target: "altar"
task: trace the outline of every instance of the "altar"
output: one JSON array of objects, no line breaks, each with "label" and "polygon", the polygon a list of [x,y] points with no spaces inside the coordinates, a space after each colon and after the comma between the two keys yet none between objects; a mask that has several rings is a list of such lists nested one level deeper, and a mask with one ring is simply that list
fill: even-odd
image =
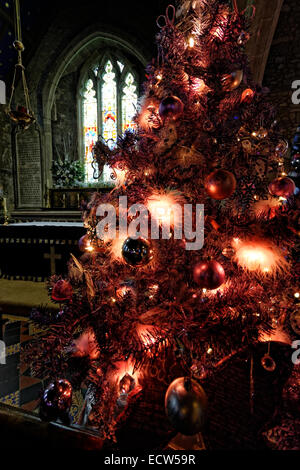
[{"label": "altar", "polygon": [[76,256],[80,256],[78,245],[78,241],[86,232],[82,222],[30,222],[28,223],[19,223],[0,226],[0,277],[7,279],[21,280],[42,282],[54,274],[59,274],[64,275],[67,271],[67,266],[71,252]]}]

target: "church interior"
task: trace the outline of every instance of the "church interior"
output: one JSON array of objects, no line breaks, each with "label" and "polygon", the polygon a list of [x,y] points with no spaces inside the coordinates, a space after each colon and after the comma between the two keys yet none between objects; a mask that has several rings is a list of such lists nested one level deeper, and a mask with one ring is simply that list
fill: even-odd
[{"label": "church interior", "polygon": [[[170,450],[300,450],[299,172],[300,173],[300,5],[298,0],[176,0],[174,8],[169,0],[115,2],[0,0],[0,447],[8,444],[12,436],[18,447],[40,446],[116,451],[132,449]],[[178,246],[173,270],[167,266],[171,248],[162,247],[159,253],[162,265],[159,270],[147,251],[149,267],[134,267],[133,261],[127,271],[116,260],[109,266],[103,245],[85,238],[97,201],[114,202],[129,187],[128,200],[142,202],[142,190],[149,198],[149,187],[164,188],[171,198],[175,191],[186,193],[186,200],[196,202],[196,179],[199,164],[212,170],[223,167],[236,175],[236,201],[232,191],[228,199],[213,197],[205,205],[205,238],[217,247],[207,252],[207,260],[217,259],[226,268],[225,294],[217,293],[215,300],[205,295],[210,288],[199,281],[195,268],[193,282],[187,273],[192,252],[180,255]],[[242,273],[238,293],[254,282],[255,296],[249,291],[245,314],[267,315],[276,310],[265,333],[270,340],[263,342],[253,333],[260,325],[245,322],[242,302],[227,294],[229,278],[238,285],[238,274],[244,265],[219,247],[227,232],[236,240],[246,234],[267,234],[286,253],[273,277],[254,272],[254,268]],[[222,56],[222,41],[230,43],[244,12],[249,22],[249,40],[241,46],[248,59],[239,60],[245,76],[224,97],[212,84],[225,58]],[[185,391],[201,415],[193,428],[180,427],[180,418],[169,411],[167,388],[174,378],[189,374]],[[263,223],[263,229],[256,231],[253,220],[246,225],[236,214],[248,210],[252,203],[270,201],[259,188],[266,187],[276,175],[294,190],[286,194],[273,190],[267,221],[262,216],[255,223]],[[201,306],[186,302],[187,295],[195,301],[201,289],[202,305],[228,312],[224,313],[226,348],[217,345],[225,340],[213,319],[207,328],[215,328],[205,339],[198,340],[194,327],[202,316],[191,312],[200,312]],[[137,387],[139,370],[149,358],[149,367],[158,370],[164,346],[167,357],[169,349],[176,349],[175,356],[181,356],[183,369],[159,379],[163,386],[155,387],[155,372],[149,387],[141,379]],[[255,140],[256,150],[266,136],[270,149],[279,125],[281,140],[276,149],[286,144],[288,151],[276,151],[280,173],[275,174],[269,181],[263,177],[266,147],[254,155],[262,164],[260,168],[251,153]],[[151,135],[135,130],[143,127],[143,95],[149,100],[179,95],[165,112],[165,121],[151,108]],[[131,344],[135,355],[134,373],[119,375],[121,396],[116,396],[109,385],[109,370],[121,357],[131,358]],[[156,142],[169,140],[160,128],[177,133],[181,149],[192,149],[182,157],[182,171],[169,166],[170,155],[179,155],[177,143],[163,152]],[[154,320],[142,352],[132,332],[143,315]],[[46,408],[57,387],[64,396],[73,396],[67,407],[68,413]],[[196,68],[191,49],[211,48],[211,57],[219,56],[209,69],[204,61]],[[197,104],[194,91],[186,92],[182,89],[196,69],[204,86]],[[149,180],[139,180],[141,161],[153,161],[160,176]],[[197,32],[189,36],[184,70],[179,72],[180,34],[186,38],[193,26]],[[230,116],[230,106],[234,106],[235,131],[221,131],[219,112]],[[242,325],[239,341],[226,321],[229,309],[238,312],[236,321]],[[259,121],[257,126],[264,134],[259,143],[254,130],[249,138],[238,131],[247,127],[247,122]],[[206,128],[203,126],[192,143],[186,139],[194,133],[188,122],[197,121],[195,128],[206,113]],[[184,117],[169,118],[179,101],[187,110]],[[190,12],[200,11],[204,24],[189,23]],[[275,217],[279,202],[287,205],[279,214],[278,239],[273,234],[276,229]],[[260,290],[265,281],[275,300],[267,300]],[[138,182],[125,183],[125,163]],[[156,85],[152,79],[153,69],[165,70],[167,80],[158,75]],[[231,161],[228,156],[235,135],[235,147],[243,146]],[[198,426],[203,410],[208,408],[207,428]],[[74,357],[70,358],[70,330],[74,338]],[[201,342],[210,359],[202,364]],[[187,366],[186,351],[192,345],[191,363]],[[271,104],[276,111],[276,122],[268,111]],[[230,45],[232,56],[239,59],[235,46]],[[192,152],[200,158],[186,164]],[[182,325],[188,325],[181,330],[175,317],[177,311]],[[121,160],[117,171],[110,162]],[[127,280],[117,289],[117,284],[123,276]],[[242,249],[236,241],[235,257]],[[161,86],[161,92],[153,92],[151,87]],[[232,331],[232,344],[227,347],[228,337]],[[153,396],[148,407],[140,405]],[[258,100],[267,99],[265,110]],[[274,249],[261,242],[262,250]],[[117,423],[116,439],[111,428]],[[92,404],[101,401],[100,411]],[[195,256],[198,263],[201,256],[201,249]],[[125,334],[131,338],[125,348]],[[111,404],[118,402],[118,414]],[[206,39],[208,28],[213,39]],[[120,333],[120,323],[124,322],[124,331]],[[248,197],[246,206],[239,202]],[[142,249],[150,248],[144,240]],[[84,318],[94,315],[93,322]],[[281,300],[276,297],[286,290]],[[54,378],[55,367],[60,375]]]}]

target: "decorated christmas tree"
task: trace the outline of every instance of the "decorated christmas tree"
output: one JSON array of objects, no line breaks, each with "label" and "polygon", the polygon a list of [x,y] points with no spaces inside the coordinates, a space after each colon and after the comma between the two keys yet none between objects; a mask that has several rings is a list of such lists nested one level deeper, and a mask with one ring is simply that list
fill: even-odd
[{"label": "decorated christmas tree", "polygon": [[[297,304],[297,285],[296,252],[298,235],[295,182],[288,177],[288,144],[280,132],[274,110],[268,101],[265,89],[253,83],[245,48],[255,7],[240,12],[234,0],[187,0],[169,8],[158,20],[158,57],[147,67],[147,79],[135,121],[135,130],[126,132],[113,147],[100,138],[94,149],[96,179],[108,164],[115,180],[115,190],[105,194],[96,193],[83,209],[83,218],[87,233],[80,241],[81,256],[72,256],[67,277],[54,276],[49,282],[50,297],[61,306],[57,316],[44,311],[34,312],[32,319],[44,329],[27,351],[34,373],[51,381],[41,400],[42,418],[67,420],[72,390],[87,387],[85,410],[80,423],[97,430],[102,437],[111,439],[121,446],[129,439],[148,438],[155,447],[164,447],[177,432],[185,436],[202,435],[205,445],[215,447],[214,437],[219,435],[225,447],[230,436],[240,440],[240,446],[257,446],[259,431],[273,414],[293,366],[291,342],[300,332]],[[222,428],[221,415],[226,415],[226,428]]]}]

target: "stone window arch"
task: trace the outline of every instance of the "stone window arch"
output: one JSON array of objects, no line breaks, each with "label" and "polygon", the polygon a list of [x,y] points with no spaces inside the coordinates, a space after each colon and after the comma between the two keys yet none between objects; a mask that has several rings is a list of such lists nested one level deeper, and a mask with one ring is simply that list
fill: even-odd
[{"label": "stone window arch", "polygon": [[[127,131],[135,128],[133,118],[136,113],[140,81],[134,66],[120,50],[107,50],[86,65],[80,77],[79,106],[79,147],[80,157],[84,159],[85,167],[86,182],[91,183],[95,182],[92,164],[92,148],[99,136],[103,137],[112,149],[116,143],[117,137]],[[99,182],[107,184],[112,183],[110,169],[106,166]]]}]

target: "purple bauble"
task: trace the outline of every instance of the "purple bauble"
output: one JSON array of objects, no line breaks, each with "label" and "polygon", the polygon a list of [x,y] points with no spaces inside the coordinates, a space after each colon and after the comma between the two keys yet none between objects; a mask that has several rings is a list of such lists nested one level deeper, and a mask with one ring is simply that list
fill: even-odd
[{"label": "purple bauble", "polygon": [[50,384],[44,391],[41,399],[40,406],[40,416],[42,420],[49,421],[64,417],[69,411],[72,403],[72,387],[70,383],[66,380],[56,380]]},{"label": "purple bauble", "polygon": [[295,184],[293,180],[287,177],[282,177],[274,180],[269,186],[269,191],[272,196],[284,197],[285,198],[291,197],[294,193],[296,188]]},{"label": "purple bauble", "polygon": [[178,97],[174,96],[170,96],[166,98],[160,103],[159,109],[159,113],[162,119],[164,119],[169,118],[175,120],[176,120],[180,117],[183,112],[184,108],[184,106],[182,102]]},{"label": "purple bauble", "polygon": [[225,282],[226,278],[224,269],[221,264],[214,260],[209,261],[203,261],[199,263],[194,267],[194,271],[193,275],[195,283],[202,288],[207,288],[205,289],[213,290],[218,288]]}]

